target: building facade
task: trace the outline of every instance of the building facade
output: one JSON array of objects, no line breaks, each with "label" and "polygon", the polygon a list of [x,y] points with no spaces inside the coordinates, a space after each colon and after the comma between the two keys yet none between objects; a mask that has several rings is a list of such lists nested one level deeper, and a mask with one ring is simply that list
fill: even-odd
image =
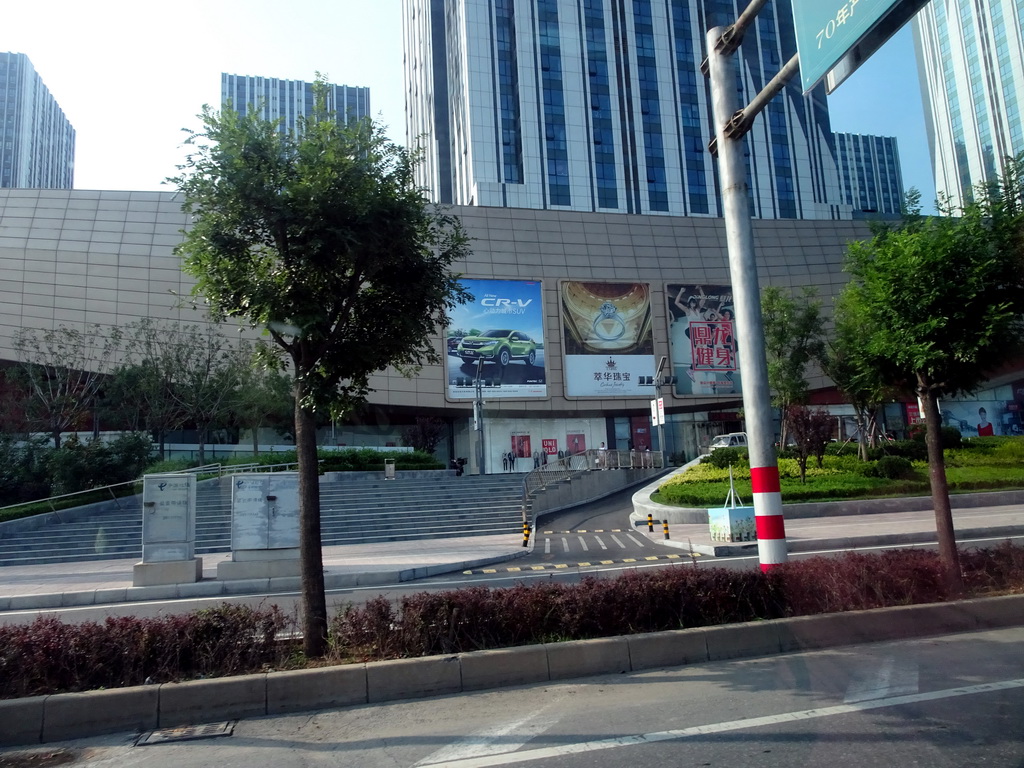
[{"label": "building facade", "polygon": [[[258,111],[263,119],[273,121],[282,119],[282,130],[293,131],[297,129],[299,119],[310,115],[314,106],[313,84],[305,81],[237,75],[221,73],[221,106],[230,106],[243,115]],[[371,116],[369,88],[329,84],[327,92],[327,107],[341,119],[350,120]]]},{"label": "building facade", "polygon": [[[731,23],[748,3],[742,0],[403,0],[408,141],[422,143],[426,155],[420,180],[436,201],[455,204],[623,213],[721,216],[716,162],[706,149],[712,132],[709,83],[701,73],[706,29]],[[768,219],[844,219],[853,214],[840,191],[836,149],[823,88],[805,98],[795,81],[770,103],[745,139],[754,217]],[[762,10],[740,49],[738,87],[743,104],[760,91],[796,51],[790,0],[775,0]]]},{"label": "building facade", "polygon": [[880,215],[885,216],[899,216],[903,200],[903,184],[896,138],[855,134],[835,133],[841,191],[843,202],[852,207],[855,217]]},{"label": "building facade", "polygon": [[25,53],[0,53],[0,188],[39,188],[68,189],[73,186],[75,146],[75,131]]},{"label": "building facade", "polygon": [[937,193],[956,205],[970,199],[973,187],[1001,175],[1004,158],[1024,153],[1024,126],[1021,101],[1024,97],[1024,5],[1018,0],[987,0],[981,3],[962,0],[932,0],[915,18],[913,28],[931,157]]}]

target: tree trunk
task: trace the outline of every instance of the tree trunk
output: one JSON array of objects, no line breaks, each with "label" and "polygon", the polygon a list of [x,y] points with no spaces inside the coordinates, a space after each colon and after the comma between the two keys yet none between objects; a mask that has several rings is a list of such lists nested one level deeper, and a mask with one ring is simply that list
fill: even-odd
[{"label": "tree trunk", "polygon": [[319,482],[315,425],[315,419],[312,411],[302,407],[303,394],[301,382],[295,382],[295,435],[299,480],[301,585],[303,604],[302,624],[304,640],[304,652],[308,658],[319,658],[325,654],[327,646],[327,615],[322,551]]},{"label": "tree trunk", "polygon": [[946,571],[947,582],[954,595],[963,592],[963,582],[955,536],[941,438],[941,422],[938,400],[935,392],[919,378],[919,391],[924,402],[926,414],[926,439],[929,461],[929,475],[936,522],[937,538],[940,556]]},{"label": "tree trunk", "polygon": [[198,435],[198,458],[200,466],[205,466],[205,455],[206,433],[206,427],[200,425],[197,431]]}]

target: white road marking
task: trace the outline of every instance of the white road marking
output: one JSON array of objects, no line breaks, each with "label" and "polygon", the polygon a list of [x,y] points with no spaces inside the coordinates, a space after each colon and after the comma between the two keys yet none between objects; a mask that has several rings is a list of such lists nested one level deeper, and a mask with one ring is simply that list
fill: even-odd
[{"label": "white road marking", "polygon": [[[600,536],[595,536],[594,538],[603,550],[607,550],[607,547],[602,540]],[[613,540],[616,537],[612,536]]]},{"label": "white road marking", "polygon": [[625,544],[617,537],[613,535],[611,537],[619,547],[625,549],[627,548]]},{"label": "white road marking", "polygon": [[563,536],[562,539],[562,551],[567,552],[569,551],[569,540]]},{"label": "white road marking", "polygon": [[549,538],[545,538],[545,542],[544,551],[545,554],[550,554],[551,548],[551,539]]},{"label": "white road marking", "polygon": [[646,542],[642,538],[638,537],[631,533],[627,535],[627,539],[628,538],[636,544],[641,547],[646,546]]},{"label": "white road marking", "polygon": [[860,702],[698,726],[694,727],[564,745],[441,763],[421,763],[417,765],[435,768],[486,768],[560,757],[564,755],[578,754],[622,747],[693,738],[700,736],[835,716],[951,698],[1013,689],[1024,688],[1024,679],[1009,680],[884,699]]},{"label": "white road marking", "polygon": [[510,722],[489,727],[468,735],[438,750],[415,764],[416,767],[456,764],[469,759],[501,754],[516,750],[551,727],[558,719],[548,714],[540,721],[541,715],[546,713],[558,701],[565,697],[567,691],[574,686],[556,686],[550,690],[556,695],[553,701],[540,709]]},{"label": "white road marking", "polygon": [[583,551],[589,551],[589,549],[586,543],[586,542],[582,536],[579,536],[578,538],[582,547]]},{"label": "white road marking", "polygon": [[852,678],[843,703],[851,703],[888,698],[918,693],[919,687],[919,669],[915,662],[907,660],[898,660],[891,656],[883,659],[880,665],[863,671]]}]

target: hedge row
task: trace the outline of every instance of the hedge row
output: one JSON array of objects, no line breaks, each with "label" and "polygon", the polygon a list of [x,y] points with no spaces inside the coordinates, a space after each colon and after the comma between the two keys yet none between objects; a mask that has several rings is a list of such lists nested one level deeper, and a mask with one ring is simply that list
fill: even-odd
[{"label": "hedge row", "polygon": [[[950,600],[937,554],[919,549],[793,561],[766,573],[686,565],[650,571],[632,571],[614,579],[586,578],[576,584],[543,583],[496,589],[481,587],[406,596],[395,604],[381,596],[339,612],[330,622],[332,660],[338,663],[429,655],[813,614]],[[159,618],[109,618],[101,623],[64,624],[53,618],[40,618],[31,624],[0,627],[0,699],[247,673],[304,664],[295,641],[296,621],[276,609],[226,605],[189,614]],[[1007,543],[997,548],[960,553],[970,595],[1024,590],[1024,548]]]}]

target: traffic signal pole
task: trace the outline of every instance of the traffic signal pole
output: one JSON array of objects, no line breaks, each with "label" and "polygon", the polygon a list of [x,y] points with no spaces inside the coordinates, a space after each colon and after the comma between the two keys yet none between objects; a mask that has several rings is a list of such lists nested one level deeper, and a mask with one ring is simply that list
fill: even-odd
[{"label": "traffic signal pole", "polygon": [[755,1],[732,27],[716,27],[707,33],[708,64],[716,135],[711,150],[717,149],[731,279],[734,297],[736,334],[750,462],[759,559],[763,571],[786,562],[788,557],[771,411],[760,297],[742,134],[746,131],[737,130],[736,121],[749,123],[754,114],[745,115],[738,105],[737,68],[734,54],[745,29],[764,3]]}]

